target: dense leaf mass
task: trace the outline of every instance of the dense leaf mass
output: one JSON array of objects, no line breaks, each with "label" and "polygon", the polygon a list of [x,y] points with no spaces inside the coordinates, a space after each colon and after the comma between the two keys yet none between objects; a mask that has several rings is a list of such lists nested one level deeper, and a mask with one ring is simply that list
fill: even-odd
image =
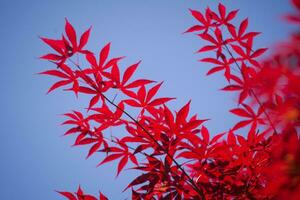
[{"label": "dense leaf mass", "polygon": [[[190,114],[191,100],[180,109],[173,112],[167,103],[175,98],[157,96],[162,83],[147,79],[134,79],[134,75],[141,62],[137,62],[127,67],[121,66],[122,57],[111,58],[110,53],[111,43],[106,44],[100,51],[99,56],[85,48],[88,41],[91,28],[84,32],[78,41],[77,33],[71,24],[66,19],[65,32],[61,39],[50,39],[42,37],[42,41],[51,47],[55,52],[40,57],[55,64],[55,68],[40,73],[56,77],[58,81],[52,85],[48,92],[61,88],[73,92],[76,96],[87,95],[89,99],[86,112],[74,111],[65,114],[66,119],[62,124],[70,126],[65,135],[75,135],[75,146],[89,146],[87,158],[95,154],[100,157],[99,165],[117,161],[116,172],[117,177],[127,167],[139,171],[138,175],[124,190],[132,190],[132,199],[159,199],[163,200],[174,199],[271,199],[299,199],[300,187],[300,143],[299,136],[300,114],[300,33],[294,33],[265,59],[258,59],[266,52],[266,48],[254,49],[253,44],[259,32],[248,32],[248,18],[236,23],[237,10],[229,11],[220,3],[216,12],[208,8],[203,12],[190,9],[191,14],[195,19],[197,24],[188,29],[185,33],[195,33],[206,44],[197,51],[203,55],[199,62],[211,63],[212,67],[206,75],[222,72],[228,84],[223,87],[223,91],[235,92],[237,96],[237,107],[229,110],[240,119],[232,128],[221,133],[211,134],[204,124],[207,119],[200,119],[194,114]],[[101,192],[98,197],[85,194],[79,186],[78,192],[58,192],[69,200],[103,200],[108,199]],[[289,22],[300,25],[300,0],[292,0],[296,12],[285,17]],[[116,128],[121,134],[111,134],[112,128]],[[78,64],[76,57],[81,57],[82,62]]]}]

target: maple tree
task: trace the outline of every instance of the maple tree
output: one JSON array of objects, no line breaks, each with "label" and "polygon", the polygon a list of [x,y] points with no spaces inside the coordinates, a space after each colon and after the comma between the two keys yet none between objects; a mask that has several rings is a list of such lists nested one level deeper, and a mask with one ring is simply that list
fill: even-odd
[{"label": "maple tree", "polygon": [[[65,114],[66,120],[62,123],[70,127],[64,134],[76,136],[74,146],[89,145],[88,157],[99,154],[102,159],[98,165],[117,161],[117,177],[127,165],[141,173],[127,185],[125,190],[132,189],[132,199],[272,199],[299,199],[300,185],[300,141],[299,137],[300,101],[300,34],[296,32],[287,41],[282,43],[269,55],[262,59],[258,59],[266,52],[267,48],[253,49],[254,39],[260,34],[256,32],[247,32],[248,19],[244,19],[238,24],[232,24],[239,10],[228,11],[222,3],[215,12],[208,7],[204,12],[190,9],[190,13],[198,23],[184,33],[194,33],[207,44],[196,51],[204,56],[199,61],[212,64],[211,68],[206,75],[222,72],[228,85],[224,86],[223,91],[236,92],[238,106],[229,112],[239,117],[239,121],[229,130],[212,135],[205,126],[206,119],[199,119],[197,115],[190,112],[190,101],[177,111],[172,111],[167,103],[175,98],[156,96],[163,83],[145,79],[132,79],[141,62],[123,68],[120,63],[123,57],[110,58],[110,42],[100,50],[99,56],[85,48],[88,41],[91,29],[84,32],[79,39],[74,27],[66,19],[65,32],[61,39],[40,38],[55,51],[40,57],[51,62],[57,67],[40,73],[60,79],[51,86],[48,92],[64,87],[64,91],[71,91],[77,96],[84,94],[90,97],[86,112],[74,111]],[[98,197],[86,194],[79,186],[77,192],[57,192],[70,200],[108,200],[101,192]],[[300,26],[300,0],[292,0],[296,12],[286,16],[286,20]],[[108,128],[117,127],[125,131],[126,135],[108,135]],[[81,64],[74,61],[74,56],[81,56],[84,60]],[[110,99],[107,94],[119,93],[118,98]],[[210,52],[210,57],[205,57],[204,52]]]}]

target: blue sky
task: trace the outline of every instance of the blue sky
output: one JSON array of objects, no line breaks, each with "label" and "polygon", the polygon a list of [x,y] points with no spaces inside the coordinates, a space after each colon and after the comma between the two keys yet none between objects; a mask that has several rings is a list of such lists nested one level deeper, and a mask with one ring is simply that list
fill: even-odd
[{"label": "blue sky", "polygon": [[[63,30],[65,16],[81,32],[93,25],[89,48],[97,52],[104,45],[108,42],[112,42],[112,56],[118,56],[123,55],[127,57],[122,63],[126,65],[143,60],[137,75],[164,82],[160,95],[165,96],[177,97],[176,101],[170,105],[173,109],[177,109],[192,98],[192,112],[196,113],[202,118],[208,118],[213,119],[206,124],[213,133],[224,131],[234,124],[235,119],[226,111],[234,106],[234,96],[217,91],[225,84],[220,76],[205,77],[205,73],[209,67],[196,61],[201,57],[193,53],[201,46],[201,41],[192,35],[180,34],[195,22],[188,12],[188,8],[199,9],[203,10],[208,5],[215,9],[219,1],[205,0],[141,0],[90,0],[86,1],[72,0],[0,0],[1,74],[0,82],[1,98],[1,143],[0,147],[1,169],[0,189],[1,199],[15,200],[20,199],[32,200],[49,199],[61,199],[53,190],[75,190],[80,183],[87,192],[96,194],[100,190],[112,199],[126,199],[130,194],[121,192],[134,176],[135,172],[127,171],[123,172],[118,179],[115,179],[115,165],[106,165],[102,167],[96,168],[100,158],[96,156],[88,160],[84,160],[88,149],[80,148],[70,148],[73,139],[60,137],[66,129],[58,125],[63,121],[61,114],[75,108],[81,108],[85,105],[71,95],[61,92],[45,95],[46,91],[54,80],[34,74],[49,68],[49,64],[36,58],[49,50],[38,38],[38,36],[59,37]],[[249,17],[251,30],[263,32],[255,44],[258,46],[269,47],[275,42],[285,39],[292,30],[292,27],[282,22],[280,16],[292,9],[288,2],[283,0],[226,0],[221,1],[229,9],[240,9],[239,18]]]}]

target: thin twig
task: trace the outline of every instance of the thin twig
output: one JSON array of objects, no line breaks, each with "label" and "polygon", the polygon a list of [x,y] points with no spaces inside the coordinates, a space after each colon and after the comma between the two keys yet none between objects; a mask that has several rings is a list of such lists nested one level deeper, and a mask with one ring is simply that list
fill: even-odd
[{"label": "thin twig", "polygon": [[[255,93],[251,87],[250,90],[249,88],[251,94],[252,94],[259,105],[261,107],[271,126],[274,131],[275,134],[279,134],[278,133],[268,113],[267,113],[265,108],[262,103],[259,99],[257,95]],[[236,58],[234,57],[232,53],[229,49],[226,43],[224,41],[224,45],[227,51],[231,57],[234,61],[236,65],[240,71],[240,72],[244,78],[243,71],[242,73],[241,68],[237,62]]]},{"label": "thin twig", "polygon": [[[262,108],[263,112],[265,115],[270,124],[270,125],[274,131],[274,132],[277,136],[278,133],[275,126],[265,108],[262,103],[259,99],[258,97],[253,90],[253,89],[250,88],[250,94],[252,94],[259,105]],[[230,50],[227,45],[225,41],[221,38],[223,45],[228,53],[229,53],[230,57],[233,59],[235,64],[239,70],[239,71],[243,77],[244,78],[245,78],[240,66]],[[245,47],[252,52],[254,52],[251,48]],[[209,30],[213,31],[212,27],[211,29],[210,27]]]}]

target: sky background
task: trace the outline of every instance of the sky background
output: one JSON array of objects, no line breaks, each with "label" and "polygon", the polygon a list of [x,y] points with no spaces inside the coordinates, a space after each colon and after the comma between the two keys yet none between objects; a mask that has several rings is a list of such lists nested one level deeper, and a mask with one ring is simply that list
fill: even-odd
[{"label": "sky background", "polygon": [[[129,192],[122,193],[122,191],[135,175],[135,171],[125,171],[116,179],[116,164],[110,164],[95,168],[100,159],[97,155],[86,161],[87,148],[71,148],[73,137],[61,137],[67,127],[59,126],[63,119],[60,115],[73,109],[83,108],[84,104],[72,95],[57,91],[48,95],[44,95],[54,80],[48,77],[40,76],[34,74],[50,68],[48,63],[37,58],[50,50],[38,39],[38,35],[57,39],[64,30],[64,20],[66,16],[79,32],[86,30],[89,26],[93,26],[91,37],[88,47],[96,52],[108,42],[112,42],[112,56],[127,56],[123,62],[124,66],[142,60],[137,76],[165,82],[159,94],[162,96],[177,97],[176,102],[169,104],[173,110],[177,109],[192,98],[192,112],[198,114],[200,118],[208,118],[213,119],[206,124],[213,134],[226,130],[234,124],[236,120],[226,111],[234,106],[234,96],[218,91],[225,84],[220,75],[206,77],[205,74],[209,67],[196,61],[202,56],[193,53],[202,46],[201,40],[191,34],[183,36],[182,32],[195,23],[187,8],[204,10],[208,5],[215,9],[219,1],[201,0],[94,0],[0,0],[0,41],[1,69],[0,86],[1,96],[0,100],[1,110],[0,121],[1,129],[0,152],[0,198],[7,200],[44,200],[63,199],[53,191],[56,190],[75,191],[79,184],[89,193],[96,194],[100,190],[113,200],[130,199]],[[255,44],[260,47],[269,47],[277,41],[284,40],[292,30],[291,26],[284,23],[279,17],[293,9],[286,0],[225,0],[221,2],[229,9],[240,9],[239,19],[249,17],[250,25],[250,30],[263,32]]]}]

